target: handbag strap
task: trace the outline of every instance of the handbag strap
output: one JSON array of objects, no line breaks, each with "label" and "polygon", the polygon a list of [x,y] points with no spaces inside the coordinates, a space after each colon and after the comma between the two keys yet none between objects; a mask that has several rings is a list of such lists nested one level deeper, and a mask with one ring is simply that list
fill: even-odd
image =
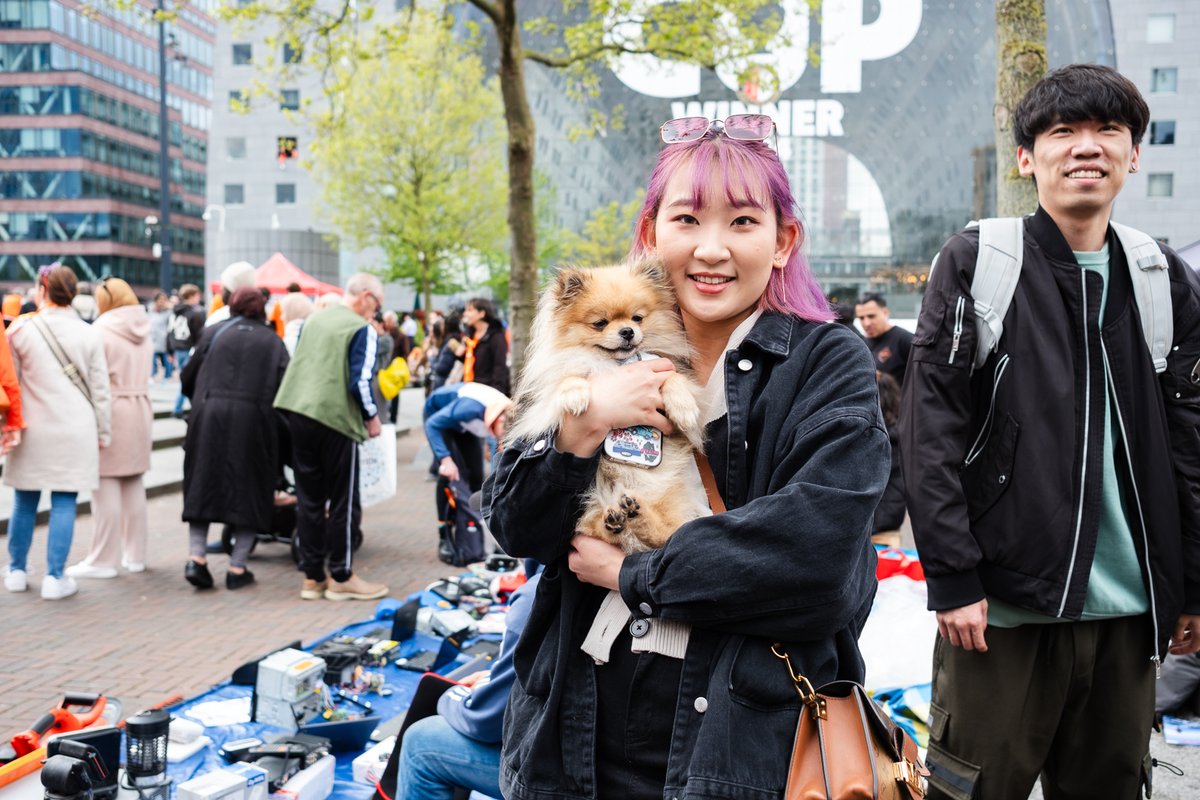
[{"label": "handbag strap", "polygon": [[696,449],[694,455],[698,470],[707,494],[711,510],[715,513],[723,513],[727,510],[723,500],[718,490],[714,473],[705,454]]},{"label": "handbag strap", "polygon": [[53,332],[41,317],[33,316],[32,323],[44,339],[61,366],[64,373],[79,390],[91,405],[92,399],[90,390],[76,365],[65,353]]}]

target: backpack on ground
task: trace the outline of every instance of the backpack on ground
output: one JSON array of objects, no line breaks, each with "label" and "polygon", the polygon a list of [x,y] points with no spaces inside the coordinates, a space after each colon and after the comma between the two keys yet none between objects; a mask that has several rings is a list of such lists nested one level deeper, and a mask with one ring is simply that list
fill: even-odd
[{"label": "backpack on ground", "polygon": [[471,489],[464,480],[450,481],[440,475],[436,484],[439,531],[438,558],[445,563],[460,567],[483,560],[486,556],[485,549],[484,526],[481,518],[470,506]]},{"label": "backpack on ground", "polygon": [[[1003,330],[1003,321],[1014,295],[1022,266],[1024,217],[984,219],[967,225],[979,227],[979,248],[971,290],[977,321],[977,344],[972,367],[981,367],[991,353],[997,350]],[[1165,371],[1167,354],[1173,339],[1173,314],[1166,258],[1155,241],[1145,233],[1121,224],[1110,222],[1126,256],[1143,332],[1156,372]],[[931,276],[936,263],[930,269]]]}]

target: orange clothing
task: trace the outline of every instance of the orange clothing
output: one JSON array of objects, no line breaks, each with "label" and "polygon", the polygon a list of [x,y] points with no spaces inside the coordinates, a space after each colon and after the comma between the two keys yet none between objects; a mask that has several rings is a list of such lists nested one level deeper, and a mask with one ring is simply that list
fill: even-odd
[{"label": "orange clothing", "polygon": [[479,342],[479,336],[472,338],[465,338],[463,340],[466,350],[464,357],[464,368],[463,383],[469,383],[474,382],[475,365],[476,361],[475,354],[475,349]]},{"label": "orange clothing", "polygon": [[21,397],[19,384],[10,350],[7,336],[0,336],[0,385],[7,395],[10,405],[9,410],[4,420],[3,429],[7,431],[25,429],[21,408]]}]

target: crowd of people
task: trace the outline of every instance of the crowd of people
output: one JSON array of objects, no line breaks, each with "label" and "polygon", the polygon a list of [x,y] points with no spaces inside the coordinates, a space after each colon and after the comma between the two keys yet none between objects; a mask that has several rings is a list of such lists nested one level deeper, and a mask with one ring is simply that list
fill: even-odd
[{"label": "crowd of people", "polygon": [[[482,513],[504,552],[542,566],[537,585],[514,604],[518,623],[491,672],[445,698],[439,718],[413,727],[403,743],[396,798],[448,797],[462,785],[513,800],[544,798],[778,797],[784,788],[800,711],[796,674],[815,686],[865,677],[859,641],[876,589],[873,536],[891,535],[909,515],[937,621],[928,758],[930,798],[1026,798],[1040,775],[1046,798],[1125,797],[1148,789],[1156,671],[1200,649],[1200,280],[1171,250],[1109,220],[1127,173],[1137,171],[1149,110],[1135,86],[1109,67],[1072,64],[1043,77],[1014,110],[1018,167],[1035,181],[1039,204],[1006,252],[1021,270],[1001,308],[976,285],[984,235],[973,226],[951,237],[937,258],[913,335],[892,323],[885,296],[870,294],[837,316],[857,318],[862,334],[840,325],[802,256],[802,218],[762,115],[669,120],[639,215],[630,255],[658,257],[672,286],[703,398],[712,513],[682,524],[661,548],[632,552],[575,531],[611,430],[643,425],[671,433],[660,390],[675,367],[663,358],[591,374],[587,407],[536,437],[506,434],[513,409],[506,331],[491,301],[473,298],[461,311],[417,321],[383,313],[383,286],[370,274],[353,275],[340,297],[283,298],[274,330],[241,265],[224,272],[226,312],[206,319],[155,300],[147,310],[114,278],[95,287],[95,325],[83,321],[72,271],[55,265],[39,271],[34,313],[17,317],[0,345],[0,384],[7,395],[4,481],[16,489],[5,587],[22,592],[38,495],[52,493],[45,598],[72,594],[72,574],[103,577],[143,568],[144,506],[138,500],[153,371],[183,365],[182,393],[191,399],[183,509],[191,534],[185,579],[201,590],[216,584],[207,563],[209,524],[232,526],[228,589],[254,582],[245,560],[254,536],[268,525],[282,463],[294,468],[303,600],[375,599],[389,591],[359,574],[353,556],[360,529],[356,444],[379,434],[389,409],[372,380],[396,358],[427,378],[424,417],[436,475],[482,489]],[[104,519],[83,564],[66,568],[77,492],[91,489]],[[604,609],[615,601],[633,620],[609,626]]]}]

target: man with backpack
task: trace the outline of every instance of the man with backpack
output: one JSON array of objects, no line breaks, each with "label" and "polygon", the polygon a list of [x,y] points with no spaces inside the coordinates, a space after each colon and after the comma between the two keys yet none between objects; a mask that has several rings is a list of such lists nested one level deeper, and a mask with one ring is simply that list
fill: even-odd
[{"label": "man with backpack", "polygon": [[1149,109],[1134,84],[1107,66],[1073,65],[1050,72],[1026,94],[1014,114],[1019,171],[1035,180],[1040,208],[1019,222],[988,221],[954,235],[941,250],[931,274],[912,347],[902,403],[902,455],[908,505],[939,630],[934,656],[929,754],[930,797],[1026,798],[1040,773],[1046,798],[1134,797],[1150,776],[1148,740],[1154,713],[1155,674],[1165,654],[1200,651],[1200,281],[1170,249],[1109,220],[1128,173],[1137,171]]},{"label": "man with backpack", "polygon": [[[201,304],[202,294],[198,286],[191,284],[183,284],[179,290],[179,302],[174,306],[168,328],[168,349],[174,353],[177,367],[181,372],[186,365],[204,327],[206,318],[205,310]],[[182,389],[175,400],[174,417],[182,417],[184,397]]]}]

